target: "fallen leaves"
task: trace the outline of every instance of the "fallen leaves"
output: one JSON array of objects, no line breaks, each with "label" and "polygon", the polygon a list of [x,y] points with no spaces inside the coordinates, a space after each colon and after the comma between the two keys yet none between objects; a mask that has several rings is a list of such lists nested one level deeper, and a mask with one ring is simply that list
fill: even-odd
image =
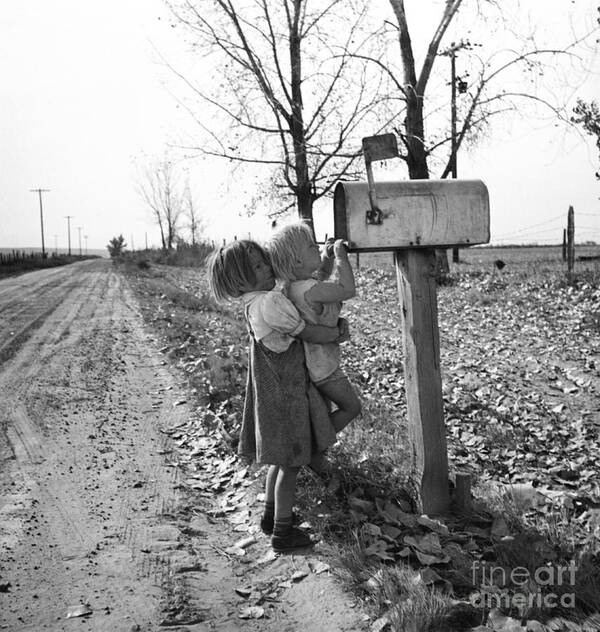
[{"label": "fallen leaves", "polygon": [[241,619],[259,619],[264,617],[265,612],[263,607],[259,606],[248,606],[240,609],[238,616]]},{"label": "fallen leaves", "polygon": [[[600,291],[592,282],[580,281],[568,287],[559,275],[504,273],[501,282],[490,287],[488,274],[462,272],[451,285],[438,288],[441,365],[449,458],[454,469],[472,472],[477,480],[489,479],[512,485],[529,485],[541,490],[577,492],[577,501],[561,500],[575,517],[600,501],[600,461],[600,410],[598,406],[600,342],[597,323],[588,316],[599,311]],[[358,297],[343,307],[352,331],[352,344],[343,346],[344,364],[360,388],[365,408],[378,416],[375,424],[386,417],[406,418],[406,403],[404,399],[400,318],[395,274],[392,268],[381,270],[361,270],[356,273]],[[387,420],[381,428],[381,435],[391,429]],[[374,443],[386,441],[375,434]],[[586,537],[584,528],[579,537]]]},{"label": "fallen leaves", "polygon": [[[597,458],[600,446],[598,397],[600,345],[596,320],[589,317],[598,311],[600,289],[581,281],[569,288],[557,277],[532,276],[528,279],[504,274],[501,282],[491,286],[486,275],[462,273],[453,285],[439,288],[439,320],[444,403],[449,455],[453,467],[470,471],[480,481],[496,481],[511,495],[513,504],[534,520],[548,516],[576,524],[581,544],[600,527],[600,464]],[[217,514],[226,517],[234,529],[247,530],[249,522],[242,494],[250,478],[247,471],[226,455],[235,441],[245,382],[245,335],[240,312],[215,312],[208,309],[198,316],[180,313],[168,298],[158,302],[153,317],[178,344],[165,348],[204,399],[195,423],[171,431],[190,471],[185,483],[201,495],[222,494]],[[364,539],[366,556],[384,565],[405,562],[417,569],[422,583],[467,594],[473,589],[472,563],[498,546],[518,546],[505,517],[489,516],[477,524],[459,526],[411,513],[411,509],[392,499],[351,493],[347,499],[354,526]],[[372,444],[389,444],[389,436],[400,437],[406,414],[399,306],[394,269],[357,271],[358,297],[343,308],[351,324],[352,343],[343,347],[344,367],[360,389],[364,407],[373,416]],[[317,571],[309,567],[258,594],[253,589],[245,596],[244,618],[257,618],[263,593],[272,596]],[[508,631],[524,629],[520,621],[497,617],[489,620],[487,629]],[[355,458],[367,473],[377,466],[366,444]],[[389,628],[389,619],[381,617],[371,625],[376,632]],[[397,469],[404,467],[402,445],[397,445]],[[201,284],[189,279],[187,289],[202,294]],[[270,551],[255,564],[270,564],[276,556]],[[536,543],[536,554],[551,559],[552,553]],[[374,590],[378,583],[376,573],[362,584]],[[234,556],[242,557],[247,549],[237,541]],[[535,622],[529,622],[528,630],[535,632]]]}]

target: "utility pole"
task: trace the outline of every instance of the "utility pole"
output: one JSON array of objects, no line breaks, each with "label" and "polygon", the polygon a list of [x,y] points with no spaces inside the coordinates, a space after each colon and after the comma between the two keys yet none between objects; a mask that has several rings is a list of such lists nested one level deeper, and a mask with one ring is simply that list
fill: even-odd
[{"label": "utility pole", "polygon": [[70,227],[70,219],[74,216],[65,216],[67,220],[68,224],[68,256],[71,256],[71,246]]},{"label": "utility pole", "polygon": [[456,135],[456,49],[453,43],[450,54],[451,66],[451,167],[450,167],[453,180],[457,178],[457,158]]},{"label": "utility pole", "polygon": [[41,229],[42,251],[42,256],[44,259],[46,255],[45,252],[44,229],[43,217],[42,196],[42,193],[51,191],[47,189],[36,188],[38,189],[30,189],[30,192],[37,192],[39,197],[40,219]]},{"label": "utility pole", "polygon": [[[473,45],[467,40],[462,40],[457,43],[453,42],[450,45],[442,54],[450,57],[451,67],[451,77],[450,81],[451,87],[451,152],[449,164],[449,170],[453,179],[457,179],[457,128],[456,101],[457,87],[459,95],[466,93],[468,87],[466,81],[456,75],[456,52],[462,49],[471,49]],[[456,245],[452,250],[452,258],[454,264],[460,262],[459,249]]]},{"label": "utility pole", "polygon": [[84,235],[85,243],[85,254],[87,257],[88,251],[88,236],[86,235]]},{"label": "utility pole", "polygon": [[54,252],[56,257],[58,255],[57,240],[58,237],[55,233],[54,236]]},{"label": "utility pole", "polygon": [[79,234],[78,238],[79,248],[79,257],[83,256],[82,255],[81,236],[81,232],[82,228],[83,227],[79,226],[77,228]]}]

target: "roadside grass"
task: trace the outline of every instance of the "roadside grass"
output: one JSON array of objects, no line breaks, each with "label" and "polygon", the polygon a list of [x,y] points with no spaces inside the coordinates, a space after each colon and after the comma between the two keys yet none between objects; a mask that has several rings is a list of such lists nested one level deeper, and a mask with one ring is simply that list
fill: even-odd
[{"label": "roadside grass", "polygon": [[[340,552],[340,566],[337,573],[346,588],[358,596],[364,608],[373,612],[375,619],[374,627],[378,625],[385,626],[389,629],[411,632],[432,632],[450,628],[450,622],[455,604],[451,596],[440,591],[433,590],[422,582],[419,573],[403,562],[392,566],[383,566],[376,564],[365,555],[366,546],[358,534],[352,533],[350,543]],[[472,611],[467,627],[472,627],[480,623]]]},{"label": "roadside grass", "polygon": [[[537,594],[555,596],[560,605],[562,596],[572,595],[573,599],[567,599],[568,608],[552,607],[552,614],[559,614],[582,621],[591,614],[600,613],[600,533],[591,530],[585,542],[581,543],[580,533],[564,506],[541,507],[535,488],[523,490],[517,487],[508,487],[501,491],[496,487],[484,484],[477,491],[481,499],[485,499],[488,510],[504,518],[509,526],[511,537],[496,543],[496,569],[527,569],[525,575],[538,580],[519,586],[519,591],[525,594]],[[530,618],[546,618],[549,610],[534,604],[525,614]]]},{"label": "roadside grass", "polygon": [[147,269],[153,264],[181,267],[194,268],[198,268],[202,267],[208,257],[215,248],[211,243],[201,241],[195,244],[182,244],[168,252],[158,248],[129,251],[125,251],[119,256],[115,258],[116,263],[129,265],[133,264],[137,266],[141,269]]},{"label": "roadside grass", "polygon": [[[463,314],[452,313],[458,296],[462,309],[471,308],[476,335],[466,341],[477,342],[486,327],[492,332],[504,328],[517,340],[530,321],[543,329],[558,317],[547,309],[557,294],[569,296],[582,315],[576,326],[591,334],[600,330],[589,317],[590,294],[598,290],[600,277],[597,268],[577,266],[575,278],[567,280],[562,263],[538,262],[529,258],[517,264],[508,260],[502,275],[493,272],[493,256],[488,261],[465,261],[452,268],[450,283],[440,290],[441,324],[445,329],[443,361],[453,369],[445,374],[444,404],[448,421],[450,457],[471,468],[479,483],[474,489],[477,513],[470,517],[448,516],[449,535],[439,535],[445,551],[457,546],[452,537],[467,533],[465,542],[478,544],[468,555],[452,560],[452,573],[444,574],[448,564],[422,566],[413,553],[400,555],[405,537],[424,533],[421,525],[396,524],[399,536],[378,535],[383,525],[381,504],[389,501],[404,514],[415,516],[410,454],[407,447],[406,406],[401,395],[403,382],[397,306],[380,298],[394,292],[395,274],[391,263],[376,269],[362,268],[356,279],[366,299],[349,314],[355,333],[353,347],[347,351],[345,369],[362,391],[363,415],[343,432],[338,443],[329,452],[335,476],[326,483],[301,472],[298,499],[299,510],[325,539],[338,546],[340,552],[338,574],[386,630],[465,630],[483,623],[490,609],[470,607],[469,596],[486,587],[473,573],[475,560],[489,562],[510,575],[510,569],[524,568],[531,578],[537,569],[563,567],[574,561],[578,565],[574,583],[554,587],[534,582],[525,590],[509,581],[495,589],[499,595],[576,593],[575,608],[563,609],[533,605],[527,609],[499,604],[502,612],[519,620],[533,619],[544,622],[560,614],[579,621],[600,610],[600,570],[598,532],[581,521],[581,511],[555,504],[534,506],[509,486],[504,462],[486,456],[491,448],[499,454],[525,456],[532,439],[527,426],[515,422],[515,413],[538,411],[543,425],[569,422],[576,413],[569,403],[568,414],[551,413],[550,406],[534,398],[525,409],[515,390],[535,391],[524,372],[478,374],[481,384],[457,363],[466,334],[473,335]],[[123,267],[143,301],[145,319],[165,337],[167,354],[186,374],[208,421],[220,432],[228,449],[235,450],[245,383],[245,332],[238,304],[216,305],[208,295],[201,269],[176,269],[152,264],[140,266],[134,261]],[[476,442],[467,451],[452,433],[471,425]],[[524,364],[528,350],[517,342],[509,355],[511,366]],[[505,381],[494,404],[486,382],[496,380],[500,374]],[[380,557],[372,552],[379,541],[388,547]],[[428,568],[442,580],[426,581]],[[544,300],[538,315],[535,309],[538,294]],[[541,380],[555,379],[554,374],[541,373]],[[445,576],[463,581],[455,585]]]}]

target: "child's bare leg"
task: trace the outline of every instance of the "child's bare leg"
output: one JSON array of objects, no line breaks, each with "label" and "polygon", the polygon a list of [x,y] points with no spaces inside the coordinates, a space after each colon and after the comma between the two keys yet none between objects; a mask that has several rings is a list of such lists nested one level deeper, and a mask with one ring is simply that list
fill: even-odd
[{"label": "child's bare leg", "polygon": [[298,467],[287,467],[279,466],[274,488],[275,510],[275,520],[284,520],[291,519],[292,515],[292,509],[295,496],[296,484],[296,480],[299,469]]},{"label": "child's bare leg", "polygon": [[331,420],[336,432],[340,432],[351,421],[361,413],[361,404],[353,388],[348,379],[344,377],[328,382],[324,382],[317,385],[318,391],[337,405],[338,409],[330,415]]}]

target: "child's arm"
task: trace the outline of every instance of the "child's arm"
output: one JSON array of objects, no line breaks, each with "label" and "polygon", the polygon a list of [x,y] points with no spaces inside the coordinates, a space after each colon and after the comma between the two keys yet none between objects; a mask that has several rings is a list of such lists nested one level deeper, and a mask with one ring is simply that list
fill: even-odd
[{"label": "child's arm", "polygon": [[325,242],[321,255],[321,263],[314,276],[317,280],[322,281],[330,277],[333,269],[335,258],[333,250],[334,240],[331,238]]},{"label": "child's arm", "polygon": [[318,344],[335,343],[340,344],[350,340],[349,326],[347,320],[343,318],[339,318],[337,327],[330,327],[318,325],[313,325],[306,323],[304,329],[295,336],[298,338],[310,342]]},{"label": "child's arm", "polygon": [[319,325],[313,325],[307,323],[301,332],[300,332],[295,336],[304,341],[310,342],[318,344],[323,344],[335,342],[339,342],[341,332],[340,327],[330,327]]},{"label": "child's arm", "polygon": [[355,296],[356,293],[354,276],[348,258],[347,251],[342,240],[336,240],[334,247],[337,281],[322,281],[314,285],[306,292],[305,297],[309,303],[327,303],[344,301]]},{"label": "child's arm", "polygon": [[[280,292],[271,291],[266,294],[261,304],[261,316],[267,328],[275,331],[293,336],[305,341],[320,344],[324,344],[333,342],[340,343],[348,339],[347,322],[343,319],[338,319],[338,323],[335,327],[307,324],[301,317],[293,303]],[[258,339],[262,339],[253,325],[254,332]]]}]

